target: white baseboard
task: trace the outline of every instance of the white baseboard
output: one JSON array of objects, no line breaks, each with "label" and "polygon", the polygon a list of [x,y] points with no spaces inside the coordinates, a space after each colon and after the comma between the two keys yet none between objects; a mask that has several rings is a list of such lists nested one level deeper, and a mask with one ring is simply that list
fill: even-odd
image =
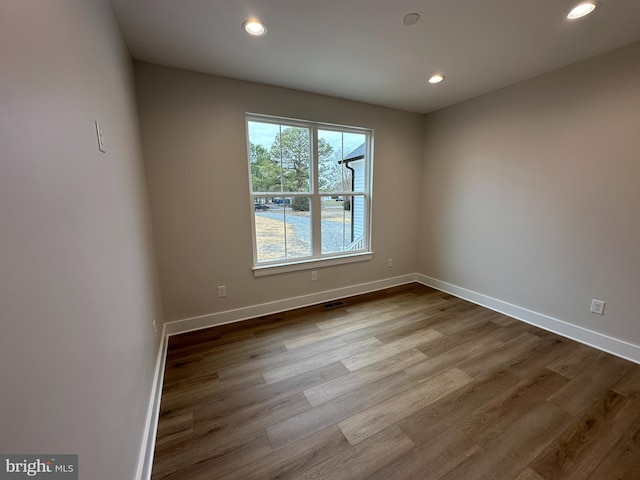
[{"label": "white baseboard", "polygon": [[489,296],[454,285],[422,274],[416,274],[416,282],[431,287],[477,304],[549,331],[636,363],[640,363],[640,346],[636,345],[559,320],[494,298]]},{"label": "white baseboard", "polygon": [[161,339],[155,367],[154,376],[148,408],[138,464],[136,476],[136,480],[151,480],[152,466],[160,409],[160,405],[166,361],[168,338],[165,327],[163,326]]},{"label": "white baseboard", "polygon": [[375,291],[414,282],[416,282],[416,274],[411,274],[390,278],[306,295],[216,313],[169,322],[165,324],[166,334],[170,336],[200,329],[231,323],[299,308]]}]

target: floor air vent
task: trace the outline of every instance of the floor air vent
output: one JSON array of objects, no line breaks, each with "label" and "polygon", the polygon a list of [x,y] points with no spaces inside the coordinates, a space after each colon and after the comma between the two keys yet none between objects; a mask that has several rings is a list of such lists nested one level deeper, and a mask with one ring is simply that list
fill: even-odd
[{"label": "floor air vent", "polygon": [[345,305],[343,301],[334,301],[336,302],[327,303],[323,304],[323,308],[326,310],[339,307]]}]

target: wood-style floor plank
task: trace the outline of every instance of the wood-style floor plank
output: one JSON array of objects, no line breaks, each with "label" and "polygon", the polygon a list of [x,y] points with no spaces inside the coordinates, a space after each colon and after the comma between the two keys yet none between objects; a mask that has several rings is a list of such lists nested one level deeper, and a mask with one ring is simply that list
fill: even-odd
[{"label": "wood-style floor plank", "polygon": [[428,328],[412,334],[402,339],[386,344],[377,345],[373,348],[369,348],[343,359],[343,364],[352,372],[373,364],[384,361],[396,355],[418,347],[435,339],[439,338],[441,334],[432,329]]},{"label": "wood-style floor plank", "polygon": [[157,450],[157,454],[154,460],[153,473],[153,479],[200,479],[211,478],[212,471],[221,476],[233,471],[259,458],[264,457],[273,452],[265,432],[250,437],[228,442],[217,438],[210,442],[207,435],[190,438],[171,449]]},{"label": "wood-style floor plank", "polygon": [[415,444],[395,425],[369,438],[357,446],[346,449],[333,457],[315,466],[296,478],[300,480],[309,480],[322,479],[331,480],[335,479],[350,480],[363,479],[384,467],[412,449]]},{"label": "wood-style floor plank", "polygon": [[[315,407],[325,402],[338,397],[360,387],[367,385],[383,378],[406,369],[411,366],[421,362],[427,360],[427,356],[417,349],[412,349],[394,356],[381,363],[377,363],[353,372],[347,370],[347,374],[317,385],[304,391],[304,393],[311,405]],[[340,363],[345,369],[344,365]]]},{"label": "wood-style floor plank", "polygon": [[506,342],[499,348],[487,351],[487,353],[464,361],[460,364],[459,368],[471,376],[476,377],[497,368],[505,368],[516,363],[519,363],[523,357],[527,357],[530,351],[542,343],[541,337],[525,332]]},{"label": "wood-style floor plank", "polygon": [[473,412],[496,396],[517,384],[521,379],[503,370],[493,372],[473,381],[467,385],[402,420],[398,424],[407,435],[418,445],[427,442],[433,437],[438,435],[455,423],[464,424]]},{"label": "wood-style floor plank", "polygon": [[634,399],[625,398],[622,394],[609,390],[579,421],[564,432],[561,437],[551,444],[532,464],[532,468],[545,479],[580,479],[587,478],[624,434],[628,428],[640,415],[640,402]]},{"label": "wood-style floor plank", "polygon": [[[324,353],[328,350],[345,346],[345,342],[339,338],[332,338],[323,342],[290,350],[285,348],[281,350],[279,347],[269,354],[257,357],[249,356],[244,360],[239,360],[229,365],[219,367],[218,376],[221,380],[229,379],[258,372],[262,372],[267,369],[288,365],[294,362],[300,361],[315,355]],[[217,368],[212,365],[211,368]]]},{"label": "wood-style floor plank", "polygon": [[382,379],[352,391],[299,414],[292,416],[268,428],[267,432],[275,450],[301,439],[310,434],[327,427],[393,396],[398,390],[402,391],[420,382],[411,379],[407,374],[401,371],[388,376]]},{"label": "wood-style floor plank", "polygon": [[[470,339],[463,343],[449,350],[444,351],[440,355],[432,356],[427,360],[406,369],[408,374],[415,377],[426,377],[437,373],[460,363],[460,359],[463,358],[468,362],[477,357],[491,351],[501,347],[503,343],[489,336],[485,337]],[[429,347],[422,347],[420,351],[429,351]]]},{"label": "wood-style floor plank", "polygon": [[243,391],[231,396],[212,402],[201,401],[198,407],[198,417],[202,423],[214,421],[216,417],[230,416],[241,410],[252,410],[258,408],[266,402],[277,401],[292,395],[310,390],[330,382],[338,380],[350,373],[341,362],[335,362],[270,385],[265,385],[261,388]]},{"label": "wood-style floor plank", "polygon": [[430,378],[423,382],[369,408],[361,411],[337,424],[351,444],[354,445],[376,433],[392,425],[470,382],[472,378],[456,368],[452,369]]},{"label": "wood-style floor plank", "polygon": [[548,370],[541,370],[538,374],[525,379],[506,391],[496,396],[480,408],[466,417],[464,424],[456,423],[464,434],[481,445],[485,445],[504,434],[514,422],[527,414],[534,408],[545,401],[547,397],[567,383],[567,379]]},{"label": "wood-style floor plank", "polygon": [[588,346],[580,344],[573,344],[571,349],[567,354],[563,355],[549,363],[546,368],[566,377],[571,379],[589,368],[597,358],[601,357],[602,352]]},{"label": "wood-style floor plank", "polygon": [[558,479],[569,480],[640,480],[640,366],[416,283],[342,300],[345,305],[327,310],[318,305],[170,337],[152,473],[152,480],[222,479],[227,480],[303,479],[538,480]]},{"label": "wood-style floor plank", "polygon": [[332,425],[289,446],[274,452],[268,456],[244,466],[221,478],[220,480],[259,480],[269,478],[282,480],[295,478],[318,464],[335,456],[344,451],[349,449],[349,443],[337,425]]},{"label": "wood-style floor plank", "polygon": [[589,368],[577,375],[561,388],[549,397],[548,401],[577,416],[580,416],[591,406],[606,394],[607,390],[622,377],[627,370],[631,367],[631,363],[625,360],[602,353],[599,357],[590,364]]},{"label": "wood-style floor plank", "polygon": [[335,362],[343,360],[350,357],[365,354],[373,349],[382,345],[376,338],[369,338],[353,344],[349,344],[313,355],[288,364],[270,368],[263,370],[262,374],[267,384],[272,384]]},{"label": "wood-style floor plank", "polygon": [[467,438],[459,434],[452,428],[448,428],[440,434],[432,437],[428,441],[417,446],[394,462],[370,476],[368,480],[386,480],[395,478],[405,480],[423,480],[438,479],[460,464],[480,449],[480,447]]},{"label": "wood-style floor plank", "polygon": [[554,405],[547,403],[541,403],[528,413],[519,419],[498,437],[494,438],[491,443],[475,453],[466,461],[442,477],[445,480],[466,480],[514,478],[558,435],[571,423],[570,415]]},{"label": "wood-style floor plank", "polygon": [[627,429],[612,448],[606,455],[588,478],[590,480],[608,480],[612,479],[621,480],[635,480],[639,479],[640,465],[640,426],[640,418],[637,418]]},{"label": "wood-style floor plank", "polygon": [[513,480],[545,480],[533,470],[529,467],[527,467]]}]

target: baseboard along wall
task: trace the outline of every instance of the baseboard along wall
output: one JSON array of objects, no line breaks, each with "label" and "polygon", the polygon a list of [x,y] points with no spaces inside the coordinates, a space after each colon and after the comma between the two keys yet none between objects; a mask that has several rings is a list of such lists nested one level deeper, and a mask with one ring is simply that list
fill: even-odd
[{"label": "baseboard along wall", "polygon": [[168,337],[165,324],[162,330],[161,339],[154,372],[154,380],[152,386],[150,398],[139,456],[138,465],[135,480],[151,480],[152,469],[160,407],[163,385],[164,373],[165,369],[168,343]]},{"label": "baseboard along wall", "polygon": [[327,302],[343,298],[372,292],[401,285],[416,282],[415,273],[401,276],[320,292],[261,304],[247,307],[169,322],[165,324],[169,336],[188,332],[213,326],[217,326],[281,312]]},{"label": "baseboard along wall", "polygon": [[640,364],[640,346],[574,325],[558,319],[476,292],[421,274],[416,274],[416,281],[422,284],[450,294],[541,328],[628,360]]}]

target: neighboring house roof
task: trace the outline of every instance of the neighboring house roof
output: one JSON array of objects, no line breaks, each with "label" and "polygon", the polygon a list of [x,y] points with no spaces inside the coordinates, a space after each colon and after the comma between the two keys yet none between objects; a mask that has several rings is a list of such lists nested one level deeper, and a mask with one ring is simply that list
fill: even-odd
[{"label": "neighboring house roof", "polygon": [[364,158],[366,152],[366,148],[365,143],[363,143],[347,155],[345,157],[340,163],[344,162],[348,162],[358,160]]}]

